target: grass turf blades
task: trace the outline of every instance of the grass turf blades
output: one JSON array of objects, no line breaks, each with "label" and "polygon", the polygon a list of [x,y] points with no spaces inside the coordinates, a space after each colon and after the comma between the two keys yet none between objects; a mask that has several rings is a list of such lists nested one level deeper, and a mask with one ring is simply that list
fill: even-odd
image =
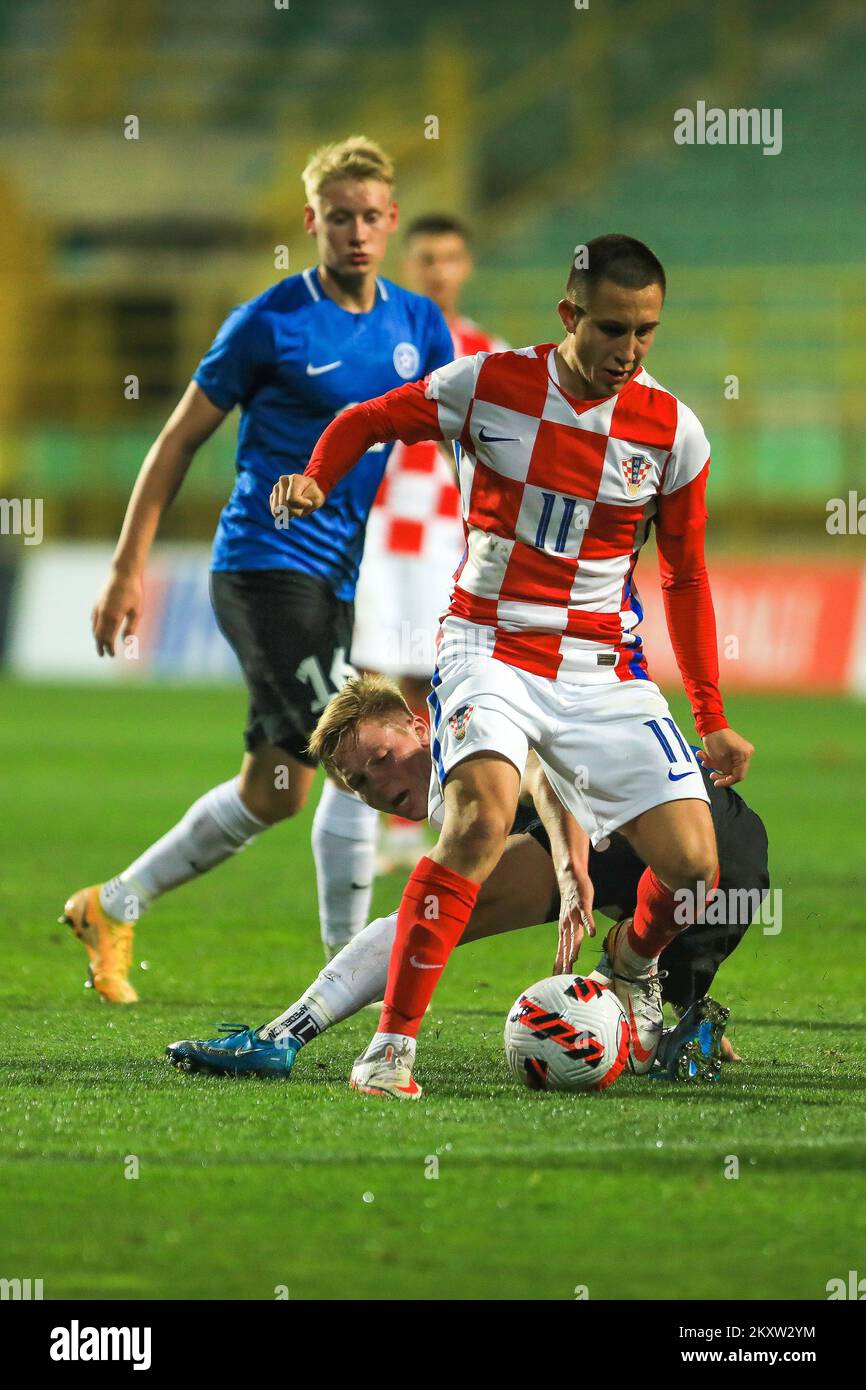
[{"label": "grass turf blades", "polygon": [[[853,825],[866,777],[862,711],[854,702],[733,697],[730,718],[758,747],[745,791],[769,828],[773,885],[783,890],[783,931],[766,936],[758,923],[713,984],[713,996],[732,1008],[732,1038],[747,1060],[712,1087],[659,1086],[628,1076],[602,1095],[531,1094],[510,1079],[502,1051],[503,1017],[516,991],[552,967],[556,928],[540,927],[456,951],[422,1029],[417,1071],[428,1098],[412,1108],[364,1100],[347,1089],[348,1070],[376,1024],[367,1010],[302,1051],[288,1082],[183,1076],[164,1063],[164,1044],[182,1036],[211,1036],[223,1017],[263,1023],[298,995],[321,966],[309,828],[317,792],[301,816],[270,831],[243,855],[157,903],[136,930],[133,977],[142,1004],[112,1009],[83,988],[86,957],[56,918],[69,891],[118,871],[239,762],[243,696],[239,689],[89,689],[5,683],[2,689],[4,782],[1,820],[4,1043],[0,1065],[0,1241],[4,1276],[43,1278],[45,1298],[273,1298],[279,1285],[293,1298],[573,1298],[585,1285],[590,1298],[826,1298],[826,1282],[862,1266],[864,1137],[863,859]],[[372,915],[396,908],[403,880],[378,881]],[[602,931],[580,956],[584,972],[594,964]]]}]

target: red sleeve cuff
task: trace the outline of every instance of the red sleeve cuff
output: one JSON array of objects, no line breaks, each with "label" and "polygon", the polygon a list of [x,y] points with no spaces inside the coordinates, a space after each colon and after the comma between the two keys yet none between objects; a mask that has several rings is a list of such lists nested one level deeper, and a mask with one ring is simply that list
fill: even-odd
[{"label": "red sleeve cuff", "polygon": [[398,439],[406,443],[443,438],[439,425],[437,404],[426,397],[424,380],[396,389],[382,396],[342,410],[320,436],[304,473],[315,480],[326,494],[375,443],[391,443]]},{"label": "red sleeve cuff", "polygon": [[704,718],[696,718],[696,726],[699,736],[703,738],[710,734],[729,727],[727,719],[722,715],[717,715]]}]

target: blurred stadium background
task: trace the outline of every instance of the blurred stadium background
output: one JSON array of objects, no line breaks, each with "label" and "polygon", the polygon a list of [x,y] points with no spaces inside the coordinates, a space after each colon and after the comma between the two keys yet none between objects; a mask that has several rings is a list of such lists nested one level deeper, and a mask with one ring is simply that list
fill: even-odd
[{"label": "blurred stadium background", "polygon": [[[278,9],[270,0],[3,1],[0,20],[0,496],[43,500],[43,543],[1,535],[0,626],[5,663],[23,677],[104,677],[91,649],[86,620],[141,459],[229,307],[276,281],[275,247],[287,246],[291,273],[312,262],[315,249],[302,233],[300,168],[317,144],[359,130],[380,140],[396,159],[403,219],[432,208],[460,212],[475,230],[477,270],[464,309],[516,345],[557,336],[556,304],[573,246],[604,230],[625,230],[649,242],[670,271],[666,321],[649,368],[697,410],[713,443],[712,532],[721,636],[738,635],[723,678],[729,686],[863,690],[861,537],[828,535],[826,502],[858,488],[864,473],[866,278],[861,256],[860,86],[866,53],[866,13],[848,0],[733,0],[709,8],[698,0],[615,0],[580,11],[569,3],[515,5],[343,0]],[[154,561],[139,660],[113,665],[120,676],[223,677],[234,662],[214,630],[206,597],[204,547],[231,486],[235,427],[231,422],[202,451],[168,517]],[[781,108],[784,149],[774,157],[753,146],[677,146],[672,113],[701,99],[709,105]],[[663,680],[673,673],[652,634],[653,595],[646,645]],[[123,138],[128,115],[140,121],[139,139]],[[138,399],[128,399],[128,377],[138,378]],[[399,275],[397,246],[385,273]]]},{"label": "blurred stadium background", "polygon": [[[595,1298],[824,1298],[830,1278],[863,1267],[863,857],[855,826],[866,770],[861,698],[866,692],[866,573],[862,536],[828,532],[827,502],[863,489],[866,344],[862,148],[866,13],[860,0],[628,0],[399,3],[388,0],[106,0],[0,0],[0,667],[0,851],[7,1041],[0,1062],[0,1274],[45,1277],[45,1297],[164,1298],[359,1297],[566,1297],[589,1276]],[[665,322],[648,367],[699,413],[712,442],[711,569],[731,721],[758,746],[746,793],[769,825],[773,881],[785,894],[785,933],[752,930],[721,983],[745,1061],[711,1103],[627,1078],[605,1097],[538,1097],[513,1085],[501,1054],[502,1013],[520,985],[550,967],[552,928],[543,926],[455,955],[424,1041],[426,1107],[359,1108],[344,1079],[372,1024],[364,1014],[319,1040],[286,1090],[263,1081],[237,1088],[167,1073],[163,1045],[232,1017],[257,1024],[285,1005],[322,965],[308,836],[313,807],[226,868],[166,897],[139,933],[141,1007],[111,1012],[82,990],[83,955],[55,919],[67,892],[121,867],[239,758],[245,696],[206,599],[208,542],[233,481],[234,419],[198,455],[152,555],[137,659],[97,660],[88,625],[137,468],[229,307],[276,281],[275,247],[287,246],[291,273],[315,260],[301,229],[301,168],[315,146],[355,131],[377,138],[396,159],[402,215],[454,210],[475,228],[477,269],[464,310],[515,345],[558,336],[555,308],[574,246],[610,229],[644,238],[670,273]],[[783,150],[675,145],[674,110],[706,104],[782,109]],[[646,556],[639,568],[650,669],[687,719]],[[14,533],[15,506],[42,500],[42,542]],[[378,878],[373,911],[393,911],[403,879]],[[630,1261],[626,1279],[616,1220],[626,1191]],[[443,1154],[443,1181],[427,1183],[423,1154]],[[743,1182],[720,1177],[728,1154],[743,1155]],[[144,1182],[125,1182],[126,1156],[141,1155]],[[141,122],[138,140],[123,138],[128,116]],[[385,272],[399,278],[399,245]]]}]

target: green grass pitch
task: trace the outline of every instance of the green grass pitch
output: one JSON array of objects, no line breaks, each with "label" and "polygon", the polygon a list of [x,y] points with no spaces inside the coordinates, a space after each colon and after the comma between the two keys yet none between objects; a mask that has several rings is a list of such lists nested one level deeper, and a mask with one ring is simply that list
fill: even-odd
[{"label": "green grass pitch", "polygon": [[[262,1023],[297,996],[321,965],[308,835],[313,806],[207,877],[159,901],[137,930],[135,975],[141,1006],[113,1010],[84,988],[84,953],[56,919],[67,892],[116,872],[169,826],[200,792],[237,771],[244,700],[240,689],[67,688],[9,684],[2,687],[2,794],[3,1042],[0,1051],[0,1277],[43,1278],[45,1298],[274,1298],[282,1285],[290,1298],[572,1298],[585,1286],[590,1298],[826,1298],[826,1281],[864,1267],[864,975],[862,807],[866,773],[862,707],[845,701],[732,699],[729,715],[758,748],[746,791],[768,825],[774,885],[783,892],[783,930],[773,937],[755,926],[717,981],[716,994],[732,1008],[732,1037],[747,1060],[714,1088],[672,1088],[628,1076],[598,1097],[539,1095],[520,1090],[506,1071],[500,1040],[504,1014],[520,989],[551,970],[556,929],[542,927],[460,950],[454,955],[423,1031],[418,1074],[429,1095],[419,1106],[367,1101],[346,1089],[349,1066],[376,1024],[366,1011],[304,1051],[290,1082],[187,1077],[163,1063],[163,1047],[178,1036],[210,1035],[219,1021]],[[375,913],[396,907],[402,883],[390,878],[376,887]],[[592,942],[581,962],[588,969],[599,948]]]}]

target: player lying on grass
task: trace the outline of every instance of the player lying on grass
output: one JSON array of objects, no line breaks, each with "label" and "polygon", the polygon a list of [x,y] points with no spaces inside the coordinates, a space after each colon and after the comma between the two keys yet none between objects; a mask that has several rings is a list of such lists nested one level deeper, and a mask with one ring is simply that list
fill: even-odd
[{"label": "player lying on grass", "polygon": [[431,788],[430,817],[442,823],[438,843],[416,866],[401,900],[385,1003],[374,1038],[353,1068],[349,1084],[366,1094],[416,1100],[421,1092],[412,1075],[418,1029],[434,989],[506,844],[530,747],[536,752],[561,799],[597,845],[618,829],[645,863],[633,917],[607,935],[614,989],[632,1023],[640,1065],[649,1070],[664,1027],[657,966],[659,956],[683,928],[676,895],[715,888],[719,871],[714,829],[698,762],[649,674],[637,629],[643,614],[633,578],[640,551],[654,528],[668,631],[705,756],[727,786],[745,777],[754,747],[728,725],[720,691],[715,619],[704,553],[710,446],[695,414],[643,369],[663,311],[666,277],[658,257],[636,239],[611,233],[576,248],[558,311],[565,338],[512,351],[464,357],[415,383],[343,412],[323,433],[304,474],[280,477],[270,499],[275,518],[305,517],[319,508],[374,440],[452,439],[459,443],[459,476],[467,547],[442,624],[430,702],[438,783]]},{"label": "player lying on grass", "polygon": [[[593,906],[616,920],[633,914],[644,865],[623,837],[614,833],[606,850],[587,849],[588,840],[554,794],[537,760],[532,758],[524,775],[524,790],[533,798],[533,807],[520,806],[502,857],[484,885],[460,944],[558,919],[560,932],[554,972],[569,971],[577,958],[585,929],[594,935]],[[430,732],[425,720],[411,712],[395,684],[382,677],[362,676],[349,681],[324,710],[310,743],[332,775],[359,792],[369,805],[386,812],[398,806],[402,814],[418,822],[426,816],[430,765]],[[301,1047],[324,1031],[384,995],[397,913],[373,921],[327,965],[311,986],[283,1013],[259,1029],[240,1029],[224,1039],[177,1041],[166,1050],[171,1062],[185,1069],[223,1073],[288,1074]],[[719,891],[735,908],[726,924],[692,924],[676,937],[662,956],[662,995],[687,1025],[676,1035],[670,1030],[663,1054],[668,1067],[693,1038],[687,1011],[703,999],[720,966],[742,938],[769,885],[766,833],[762,821],[733,789],[714,785],[708,772],[702,772],[719,846],[720,870]],[[603,956],[591,978],[601,978],[610,967]],[[737,1060],[728,1040],[722,1040],[723,1056]],[[714,1030],[717,1043],[724,1020]]]}]

